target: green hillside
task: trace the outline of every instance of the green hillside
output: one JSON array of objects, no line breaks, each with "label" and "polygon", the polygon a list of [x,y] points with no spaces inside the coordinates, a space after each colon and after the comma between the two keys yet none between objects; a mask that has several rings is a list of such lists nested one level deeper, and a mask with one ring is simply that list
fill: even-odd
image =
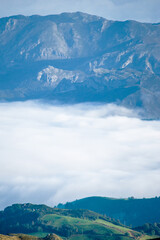
[{"label": "green hillside", "polygon": [[[103,240],[107,239],[112,240],[117,239],[115,240],[147,239],[152,238],[137,231],[135,231],[120,224],[114,220],[88,210],[67,210],[52,208],[48,207],[44,205],[20,204],[16,204],[6,208],[5,210],[0,212],[0,234],[8,234],[12,233],[17,234],[21,233],[31,235],[35,240],[35,236],[42,238],[46,240],[54,240],[53,235],[47,235],[50,234],[55,234],[59,236],[63,239],[75,240]],[[21,239],[24,240],[30,240],[28,239]],[[12,240],[18,240],[17,238]]]},{"label": "green hillside", "polygon": [[110,217],[113,218],[120,220],[120,222],[124,224],[125,225],[135,227],[140,226],[146,223],[150,223],[154,224],[156,222],[160,222],[160,197],[153,198],[147,199],[136,199],[132,197],[131,198],[123,199],[118,199],[102,197],[90,197],[78,200],[68,203],[64,204],[59,204],[58,206],[59,208],[72,209],[88,209],[93,211],[104,215],[105,214]]}]

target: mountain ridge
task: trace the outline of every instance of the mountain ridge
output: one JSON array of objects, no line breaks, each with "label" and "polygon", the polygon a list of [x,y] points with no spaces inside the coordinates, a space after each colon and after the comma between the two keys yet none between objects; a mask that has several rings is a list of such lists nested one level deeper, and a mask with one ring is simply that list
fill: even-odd
[{"label": "mountain ridge", "polygon": [[133,197],[127,198],[111,198],[94,196],[94,197],[83,198],[72,202],[68,202],[65,204],[60,204],[56,207],[66,209],[88,209],[95,212],[102,214],[106,214],[108,216],[113,218],[118,219],[124,224],[129,226],[131,225],[135,227],[142,225],[146,223],[150,223],[159,222],[160,220],[159,218],[160,214],[159,210],[158,210],[160,206],[160,197],[138,199]]},{"label": "mountain ridge", "polygon": [[69,103],[76,102],[100,102],[113,103],[131,108],[141,108],[143,116],[148,118],[159,119],[160,115],[160,53],[160,25],[151,23],[142,23],[131,20],[125,21],[114,21],[99,17],[79,12],[76,13],[63,13],[59,15],[55,15],[43,16],[35,15],[28,17],[21,15],[4,18],[0,18],[0,51],[1,55],[0,62],[0,100],[10,100],[51,99]]},{"label": "mountain ridge", "polygon": [[[59,239],[58,236],[63,239],[68,239],[72,240],[76,239],[83,240],[81,239],[92,240],[112,240],[117,239],[121,240],[142,239],[140,240],[155,238],[156,236],[155,234],[149,235],[136,231],[123,225],[119,222],[106,216],[101,215],[88,210],[69,210],[53,208],[49,207],[45,205],[37,205],[29,203],[25,204],[15,204],[6,208],[0,212],[0,234],[12,234],[25,240],[30,240],[33,238],[30,236],[18,234],[20,233],[37,236],[42,238],[42,236],[44,240],[52,240],[56,238]],[[0,239],[5,239],[5,236],[0,235]],[[7,240],[10,240],[9,236]]]}]

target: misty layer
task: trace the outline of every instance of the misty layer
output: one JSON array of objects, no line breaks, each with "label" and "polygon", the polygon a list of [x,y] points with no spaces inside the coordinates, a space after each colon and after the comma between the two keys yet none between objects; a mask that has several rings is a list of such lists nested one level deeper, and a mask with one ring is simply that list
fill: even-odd
[{"label": "misty layer", "polygon": [[160,125],[159,121],[144,121],[139,119],[134,113],[127,109],[113,105],[98,105],[82,104],[70,106],[66,105],[61,106],[51,105],[31,101],[20,103],[0,103],[0,149],[1,163],[0,186],[0,208],[16,202],[46,203],[52,206],[60,202],[64,202],[87,196],[96,195],[118,197],[127,197],[133,195],[136,197],[151,197],[159,194],[160,189],[159,184],[160,166],[160,162],[159,158],[160,152],[159,144],[160,140]]}]

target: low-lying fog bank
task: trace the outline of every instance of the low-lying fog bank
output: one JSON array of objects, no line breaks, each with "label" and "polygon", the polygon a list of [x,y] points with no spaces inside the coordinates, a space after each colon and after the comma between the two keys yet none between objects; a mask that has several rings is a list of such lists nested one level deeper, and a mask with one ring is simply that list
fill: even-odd
[{"label": "low-lying fog bank", "polygon": [[0,103],[0,166],[1,170],[0,179],[0,209],[13,203],[29,202],[36,203],[44,203],[53,206],[60,202],[64,202],[74,200],[78,198],[96,195],[116,197],[126,197],[130,196],[141,197],[153,197],[160,194],[160,121],[144,121],[136,117],[138,115],[127,109],[113,105],[103,105],[83,104],[67,106],[67,105],[56,106],[32,101],[28,102],[4,103]]}]

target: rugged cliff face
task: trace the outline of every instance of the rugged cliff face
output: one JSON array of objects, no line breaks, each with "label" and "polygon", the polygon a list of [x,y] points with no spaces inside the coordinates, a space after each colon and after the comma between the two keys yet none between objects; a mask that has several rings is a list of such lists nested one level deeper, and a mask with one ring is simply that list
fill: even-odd
[{"label": "rugged cliff face", "polygon": [[76,13],[64,13],[59,15],[26,17],[21,15],[0,19],[0,100],[16,100],[37,99],[41,98],[72,102],[83,102],[87,101],[104,102],[112,102],[134,108],[141,108],[145,117],[150,118],[160,118],[160,28],[160,24],[149,24],[132,21],[119,22],[117,21],[111,21],[98,17],[78,12]]}]

